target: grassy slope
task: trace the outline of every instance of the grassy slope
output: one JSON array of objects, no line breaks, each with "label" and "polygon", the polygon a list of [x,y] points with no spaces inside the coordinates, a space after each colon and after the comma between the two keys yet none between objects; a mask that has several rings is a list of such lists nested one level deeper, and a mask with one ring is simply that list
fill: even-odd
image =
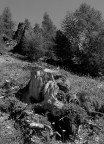
[{"label": "grassy slope", "polygon": [[[61,69],[60,72],[63,74],[67,75],[68,79],[70,80],[71,86],[70,92],[73,94],[75,94],[79,93],[84,92],[88,93],[88,96],[93,98],[93,100],[97,99],[98,100],[100,105],[102,105],[104,102],[104,82],[100,82],[99,80],[92,79],[88,77],[82,77],[72,74]],[[18,85],[23,84],[27,81],[28,81],[30,76],[30,72],[27,70],[29,69],[25,70],[22,68],[28,65],[28,62],[24,62],[20,60],[13,58],[10,56],[0,56],[0,86],[2,86],[4,84],[5,80],[14,80]],[[0,95],[1,96],[2,96],[2,92]]]}]

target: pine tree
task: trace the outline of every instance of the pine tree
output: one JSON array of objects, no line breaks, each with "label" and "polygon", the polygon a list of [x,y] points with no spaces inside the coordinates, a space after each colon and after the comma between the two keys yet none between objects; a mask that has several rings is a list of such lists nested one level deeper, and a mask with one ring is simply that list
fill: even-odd
[{"label": "pine tree", "polygon": [[10,37],[12,37],[13,31],[15,27],[15,23],[12,19],[12,15],[10,10],[9,7],[5,7],[5,9],[4,9],[2,14],[1,17],[2,33]]},{"label": "pine tree", "polygon": [[25,28],[28,29],[31,27],[31,24],[27,18],[24,20]]},{"label": "pine tree", "polygon": [[67,38],[63,33],[61,30],[57,30],[56,34],[55,45],[56,43],[55,49],[55,53],[57,57],[57,60],[61,62],[61,63],[65,61],[65,64],[67,60],[68,62],[71,58],[70,59],[71,55],[70,44]]},{"label": "pine tree", "polygon": [[43,17],[42,25],[43,39],[43,47],[47,52],[46,51],[46,56],[51,57],[55,56],[54,55],[54,50],[55,40],[56,32],[56,28],[52,21],[47,13],[45,13]]},{"label": "pine tree", "polygon": [[33,30],[34,28],[34,33],[39,33],[43,30],[39,27],[41,26],[37,23],[35,24]]}]

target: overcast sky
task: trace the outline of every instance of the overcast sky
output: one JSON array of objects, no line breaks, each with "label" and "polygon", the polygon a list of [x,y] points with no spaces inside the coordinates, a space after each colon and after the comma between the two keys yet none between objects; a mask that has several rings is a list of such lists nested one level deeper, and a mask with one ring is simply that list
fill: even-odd
[{"label": "overcast sky", "polygon": [[4,7],[9,6],[10,9],[12,13],[13,18],[17,23],[18,25],[18,22],[23,22],[25,18],[27,18],[31,21],[32,25],[32,26],[36,23],[41,23],[43,16],[43,15],[46,11],[50,16],[50,17],[53,21],[54,24],[59,28],[60,28],[60,24],[62,20],[66,14],[67,11],[73,11],[77,8],[78,8],[81,3],[86,2],[86,3],[91,5],[91,6],[96,8],[96,9],[101,11],[104,17],[104,0],[0,0],[0,13],[2,13],[2,9],[3,11]]}]

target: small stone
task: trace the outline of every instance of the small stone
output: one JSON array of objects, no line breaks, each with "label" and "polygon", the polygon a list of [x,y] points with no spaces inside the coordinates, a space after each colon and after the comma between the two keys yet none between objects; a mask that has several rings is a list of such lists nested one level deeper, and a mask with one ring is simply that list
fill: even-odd
[{"label": "small stone", "polygon": [[35,127],[44,128],[44,125],[39,123],[32,122],[31,124],[30,122],[30,127]]}]

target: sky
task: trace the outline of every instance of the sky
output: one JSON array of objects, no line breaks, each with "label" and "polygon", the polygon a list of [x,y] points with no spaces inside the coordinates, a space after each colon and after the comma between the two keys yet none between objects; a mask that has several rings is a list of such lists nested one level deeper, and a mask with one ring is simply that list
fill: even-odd
[{"label": "sky", "polygon": [[44,13],[47,12],[50,16],[50,17],[55,25],[59,28],[61,27],[61,23],[65,16],[67,11],[71,11],[72,12],[79,7],[81,3],[86,2],[88,4],[89,4],[96,9],[101,11],[104,18],[104,0],[0,0],[0,13],[1,15],[3,10],[7,5],[10,8],[14,22],[15,20],[18,25],[19,22],[23,22],[25,18],[28,18],[32,25],[33,27],[35,23],[37,23],[41,24],[43,17]]}]

